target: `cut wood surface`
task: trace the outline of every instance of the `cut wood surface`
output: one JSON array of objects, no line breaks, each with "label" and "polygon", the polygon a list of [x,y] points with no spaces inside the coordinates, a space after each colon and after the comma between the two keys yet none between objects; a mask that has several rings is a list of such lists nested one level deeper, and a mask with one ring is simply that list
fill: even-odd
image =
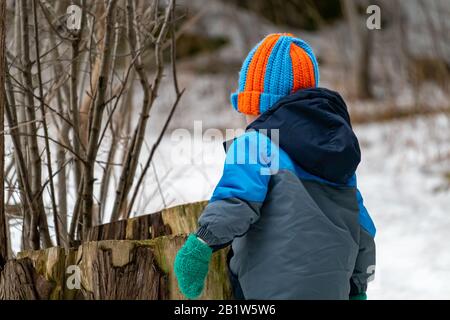
[{"label": "cut wood surface", "polygon": [[207,201],[199,202],[171,207],[155,213],[117,221],[110,223],[92,227],[88,233],[87,241],[114,240],[143,240],[150,239],[165,235],[175,234],[187,234],[196,230],[197,226],[197,221],[199,216],[207,204]]},{"label": "cut wood surface", "polygon": [[[200,202],[170,208],[157,213],[94,227],[89,236],[96,240],[83,243],[79,247],[66,250],[60,247],[54,247],[43,250],[20,252],[16,260],[9,260],[0,272],[0,299],[147,299],[151,300],[162,299],[184,299],[178,289],[176,279],[173,273],[173,264],[176,254],[185,241],[189,233],[195,231],[198,217],[206,203]],[[221,250],[213,254],[204,291],[200,299],[231,299],[231,290],[227,275],[226,250]],[[79,284],[77,287],[77,274],[79,274]]]}]

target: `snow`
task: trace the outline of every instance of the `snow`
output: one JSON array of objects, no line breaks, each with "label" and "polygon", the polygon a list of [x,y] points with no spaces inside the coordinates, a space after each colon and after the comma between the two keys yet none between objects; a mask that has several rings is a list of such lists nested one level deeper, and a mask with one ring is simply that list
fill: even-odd
[{"label": "snow", "polygon": [[355,128],[361,141],[363,154],[363,159],[358,172],[358,183],[368,209],[378,229],[376,237],[377,249],[377,265],[376,278],[369,288],[368,294],[371,299],[440,299],[450,297],[450,254],[448,238],[450,234],[450,191],[437,191],[444,183],[439,167],[440,155],[449,155],[450,147],[448,136],[450,121],[448,117],[441,115],[435,117],[413,119],[382,124],[374,124]]}]

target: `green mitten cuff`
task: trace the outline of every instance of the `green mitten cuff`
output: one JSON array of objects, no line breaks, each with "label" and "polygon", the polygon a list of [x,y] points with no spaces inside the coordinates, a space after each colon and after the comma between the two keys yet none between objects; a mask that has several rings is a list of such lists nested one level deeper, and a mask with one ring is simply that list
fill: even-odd
[{"label": "green mitten cuff", "polygon": [[350,295],[349,300],[367,300],[367,296],[366,293],[362,293],[357,295],[351,296]]},{"label": "green mitten cuff", "polygon": [[203,289],[206,276],[207,276],[210,259],[212,254],[212,250],[209,246],[198,239],[195,235],[191,234],[188,238],[186,242],[177,254],[174,265],[174,269],[180,291],[189,299],[193,299],[199,296]]}]

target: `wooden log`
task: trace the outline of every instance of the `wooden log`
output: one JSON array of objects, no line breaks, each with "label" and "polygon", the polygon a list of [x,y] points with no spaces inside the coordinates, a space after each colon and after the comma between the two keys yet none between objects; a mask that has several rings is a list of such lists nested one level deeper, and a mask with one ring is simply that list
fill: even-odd
[{"label": "wooden log", "polygon": [[[178,289],[176,279],[173,273],[173,265],[176,254],[185,241],[186,235],[160,237],[149,240],[107,240],[83,243],[76,251],[70,250],[65,254],[62,248],[53,248],[37,251],[28,251],[20,254],[19,259],[8,262],[15,264],[15,269],[2,270],[2,274],[8,275],[9,282],[0,282],[0,287],[11,288],[25,293],[16,296],[9,294],[4,296],[9,298],[42,299],[147,299],[151,300],[166,299],[184,299]],[[213,254],[209,273],[205,283],[205,289],[200,299],[231,299],[231,289],[228,280],[226,260],[226,250],[222,250]],[[72,290],[67,283],[69,276],[66,272],[71,265],[77,267],[80,273],[80,287]],[[40,286],[39,293],[33,295],[37,282]],[[24,264],[26,268],[18,268]],[[33,279],[25,281],[19,279]]]},{"label": "wooden log", "polygon": [[106,240],[108,241],[92,242],[86,243],[80,247],[78,252],[79,266],[81,270],[82,277],[81,288],[83,295],[86,299],[145,299],[154,300],[165,298],[166,276],[156,263],[155,255],[151,247],[146,245],[141,245],[132,241],[126,241]]},{"label": "wooden log", "polygon": [[0,276],[0,300],[26,300],[49,299],[54,288],[54,284],[48,281],[41,275],[37,272],[31,260],[29,259],[22,259],[18,260],[9,260],[1,271]]},{"label": "wooden log", "polygon": [[[114,235],[111,230],[115,230],[125,239],[92,241],[81,244],[78,248],[65,249],[57,247],[36,251],[28,251],[20,253],[17,259],[8,261],[4,270],[0,271],[0,299],[147,299],[151,300],[162,299],[185,299],[179,291],[173,271],[173,265],[176,254],[185,241],[189,232],[195,231],[198,216],[206,204],[202,202],[171,208],[160,212],[158,216],[150,215],[122,221],[99,227],[90,235],[97,237],[106,237]],[[232,299],[226,260],[227,250],[221,250],[213,254],[203,293],[200,299]],[[172,232],[177,234],[159,236],[151,239],[152,235]],[[79,286],[76,285],[76,271],[79,275]],[[149,238],[143,239],[146,234]]]},{"label": "wooden log", "polygon": [[113,240],[140,240],[151,239],[165,235],[176,234],[187,234],[196,230],[197,226],[197,221],[199,216],[207,204],[206,201],[199,202],[181,205],[165,209],[159,212],[128,219],[105,224],[92,227],[88,233],[87,237],[88,241]]}]

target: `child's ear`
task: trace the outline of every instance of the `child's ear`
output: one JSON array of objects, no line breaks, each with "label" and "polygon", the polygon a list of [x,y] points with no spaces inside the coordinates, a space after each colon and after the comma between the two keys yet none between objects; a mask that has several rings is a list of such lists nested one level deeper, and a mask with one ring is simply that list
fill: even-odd
[{"label": "child's ear", "polygon": [[258,116],[256,115],[244,115],[246,116],[246,120],[247,124],[250,124],[258,118]]}]

